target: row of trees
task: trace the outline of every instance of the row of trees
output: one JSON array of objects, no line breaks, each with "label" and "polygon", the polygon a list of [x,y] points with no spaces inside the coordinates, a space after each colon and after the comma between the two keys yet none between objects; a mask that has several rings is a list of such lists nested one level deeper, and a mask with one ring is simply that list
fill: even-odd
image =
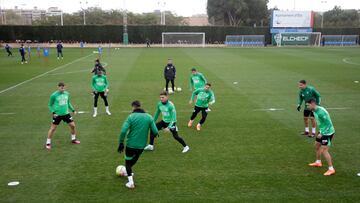
[{"label": "row of trees", "polygon": [[[95,7],[93,8],[89,8],[85,10],[86,25],[123,25],[123,11],[119,10],[103,10],[100,8]],[[160,12],[144,13],[141,14],[129,12],[127,13],[128,25],[155,25],[160,24]],[[79,11],[74,13],[63,13],[63,20],[65,25],[82,25],[84,21],[83,15],[83,11]],[[60,16],[45,16],[40,19],[32,22],[32,25],[60,25],[61,20]],[[8,25],[20,25],[24,24],[24,17],[21,16],[12,11],[8,11],[5,13]],[[166,12],[166,25],[185,25],[184,17],[178,16],[170,12]]]},{"label": "row of trees", "polygon": [[[208,0],[207,7],[207,12],[209,17],[209,21],[214,25],[239,26],[253,26],[257,25],[264,26],[268,26],[270,22],[271,18],[271,14],[273,10],[277,10],[277,8],[268,9],[267,5],[269,0]],[[336,5],[333,9],[323,13],[315,13],[315,27],[360,27],[360,11],[354,9],[346,10],[340,9],[342,8]]]},{"label": "row of trees", "polygon": [[[269,26],[271,18],[271,14],[274,9],[277,10],[277,8],[267,9],[268,0],[208,0],[207,5],[207,11],[210,24],[221,26],[232,26],[236,27],[241,26]],[[337,6],[336,5],[333,9],[323,13],[315,13],[315,27],[360,27],[360,15],[358,10],[344,10]],[[99,8],[90,8],[85,11],[86,21],[86,25],[123,25],[123,12],[120,10],[108,10],[106,11]],[[156,25],[160,24],[160,13],[144,13],[140,14],[129,12],[128,14],[128,25]],[[63,18],[65,25],[83,25],[83,11],[79,11],[74,13],[64,13]],[[166,12],[166,25],[186,25],[185,18],[181,16],[178,16],[170,12]],[[32,22],[33,25],[60,25],[60,16],[49,16],[36,21]],[[14,25],[20,25],[25,23],[24,18],[16,14],[15,12],[7,11],[6,14],[7,24]]]}]

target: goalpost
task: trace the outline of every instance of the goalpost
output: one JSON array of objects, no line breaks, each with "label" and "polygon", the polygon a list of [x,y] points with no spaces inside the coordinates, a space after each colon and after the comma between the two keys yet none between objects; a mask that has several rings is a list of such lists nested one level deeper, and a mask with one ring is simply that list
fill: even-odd
[{"label": "goalpost", "polygon": [[162,47],[205,47],[205,33],[203,32],[163,32],[162,35]]},{"label": "goalpost", "polygon": [[275,43],[278,47],[287,46],[320,46],[321,44],[321,32],[302,32],[304,33],[298,32],[286,32],[284,33],[278,33],[274,35],[274,39]]}]

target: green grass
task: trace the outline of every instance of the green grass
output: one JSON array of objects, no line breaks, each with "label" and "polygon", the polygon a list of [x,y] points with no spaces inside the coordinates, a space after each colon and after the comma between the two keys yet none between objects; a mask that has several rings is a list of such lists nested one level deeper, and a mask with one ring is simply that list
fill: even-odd
[{"label": "green grass", "polygon": [[[68,85],[67,89],[72,95],[72,102],[77,110],[91,112],[93,103],[90,93],[90,70],[97,55],[88,55],[93,52],[89,48],[82,54],[79,49],[64,49],[65,60],[56,60],[53,49],[48,64],[34,55],[30,64],[19,65],[19,57],[7,58],[3,51],[0,55],[0,91],[65,64],[73,63],[55,71],[0,94],[0,202],[230,202],[250,201],[255,202],[359,202],[360,177],[355,176],[360,170],[360,85],[353,82],[360,79],[360,48],[270,48],[248,49],[215,48],[195,49],[149,49],[133,48],[108,51],[104,50],[103,62],[107,63],[108,77],[111,85],[109,99],[112,116],[105,116],[102,100],[99,104],[100,115],[95,119],[88,113],[75,116],[76,123],[81,145],[75,146],[69,144],[70,136],[66,125],[61,124],[53,139],[54,148],[50,153],[43,147],[50,122],[50,115],[47,108],[48,97],[56,89],[57,81],[63,81]],[[130,102],[136,99],[142,101],[144,108],[152,114],[164,82],[162,74],[164,64],[169,57],[173,58],[178,71],[176,83],[184,90],[170,97],[177,107],[180,133],[192,149],[188,154],[181,154],[182,147],[168,133],[162,133],[156,141],[156,151],[144,153],[134,168],[137,189],[130,191],[125,188],[126,179],[115,176],[116,165],[123,164],[123,156],[116,152],[118,136],[122,123],[130,110]],[[313,140],[298,135],[303,129],[302,114],[296,111],[296,106],[298,91],[296,82],[301,79],[306,79],[320,91],[324,108],[348,107],[342,110],[329,110],[337,132],[331,149],[337,174],[331,177],[323,177],[326,167],[319,169],[307,167],[307,163],[314,161]],[[217,100],[202,131],[198,132],[186,127],[192,108],[188,103],[190,96],[187,80],[192,66],[197,66],[212,84]],[[14,180],[21,181],[18,187],[8,187],[7,183]],[[269,108],[279,108],[283,111],[258,111]],[[15,113],[8,116],[2,113]]]}]

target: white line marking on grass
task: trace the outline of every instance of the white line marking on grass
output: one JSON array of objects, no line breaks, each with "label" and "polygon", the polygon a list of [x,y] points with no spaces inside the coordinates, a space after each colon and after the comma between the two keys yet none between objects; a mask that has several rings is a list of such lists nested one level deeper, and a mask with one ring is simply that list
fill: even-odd
[{"label": "white line marking on grass", "polygon": [[82,70],[69,72],[57,73],[48,74],[51,75],[56,75],[69,74],[83,72],[90,71],[88,69],[84,70],[86,69]]},{"label": "white line marking on grass", "polygon": [[346,58],[342,59],[343,62],[347,64],[360,66],[360,64],[358,63],[352,62],[351,63],[350,58]]},{"label": "white line marking on grass", "polygon": [[0,115],[14,115],[16,113],[0,113]]},{"label": "white line marking on grass", "polygon": [[[85,69],[77,71],[66,72],[54,73],[48,75],[55,75],[70,74],[74,73],[85,72],[90,71],[90,69]],[[105,61],[103,64],[104,64],[103,67],[106,67],[108,65]]]},{"label": "white line marking on grass", "polygon": [[6,89],[0,91],[0,94],[4,93],[17,87],[32,81],[36,79],[44,76],[57,70],[59,70],[68,66],[72,64],[82,60],[94,54],[89,54],[89,55],[79,58],[73,61],[63,65],[57,67],[51,70],[41,74],[29,79],[17,84],[10,87]]},{"label": "white line marking on grass", "polygon": [[10,182],[9,181],[8,186],[15,186],[19,185],[19,182],[17,181],[12,181],[14,182]]},{"label": "white line marking on grass", "polygon": [[254,109],[254,111],[282,111],[286,109],[278,108],[280,109],[274,108],[270,108],[268,109]]},{"label": "white line marking on grass", "polygon": [[81,114],[85,114],[90,112],[87,111],[79,111],[76,113]]}]

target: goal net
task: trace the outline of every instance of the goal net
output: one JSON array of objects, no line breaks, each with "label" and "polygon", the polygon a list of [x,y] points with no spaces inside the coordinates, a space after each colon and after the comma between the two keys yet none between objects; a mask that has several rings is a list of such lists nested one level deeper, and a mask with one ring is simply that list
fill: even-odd
[{"label": "goal net", "polygon": [[322,45],[325,46],[355,46],[359,44],[359,36],[357,35],[323,35],[322,38]]},{"label": "goal net", "polygon": [[162,35],[162,47],[205,47],[205,33],[201,32],[163,32]]},{"label": "goal net", "polygon": [[226,35],[225,45],[233,47],[237,47],[252,46],[265,46],[265,36],[263,35]]},{"label": "goal net", "polygon": [[321,33],[319,32],[311,32],[305,33],[307,32],[301,33],[298,32],[294,33],[278,33],[274,35],[275,46],[276,45],[280,47],[283,46],[320,46],[321,42]]}]

